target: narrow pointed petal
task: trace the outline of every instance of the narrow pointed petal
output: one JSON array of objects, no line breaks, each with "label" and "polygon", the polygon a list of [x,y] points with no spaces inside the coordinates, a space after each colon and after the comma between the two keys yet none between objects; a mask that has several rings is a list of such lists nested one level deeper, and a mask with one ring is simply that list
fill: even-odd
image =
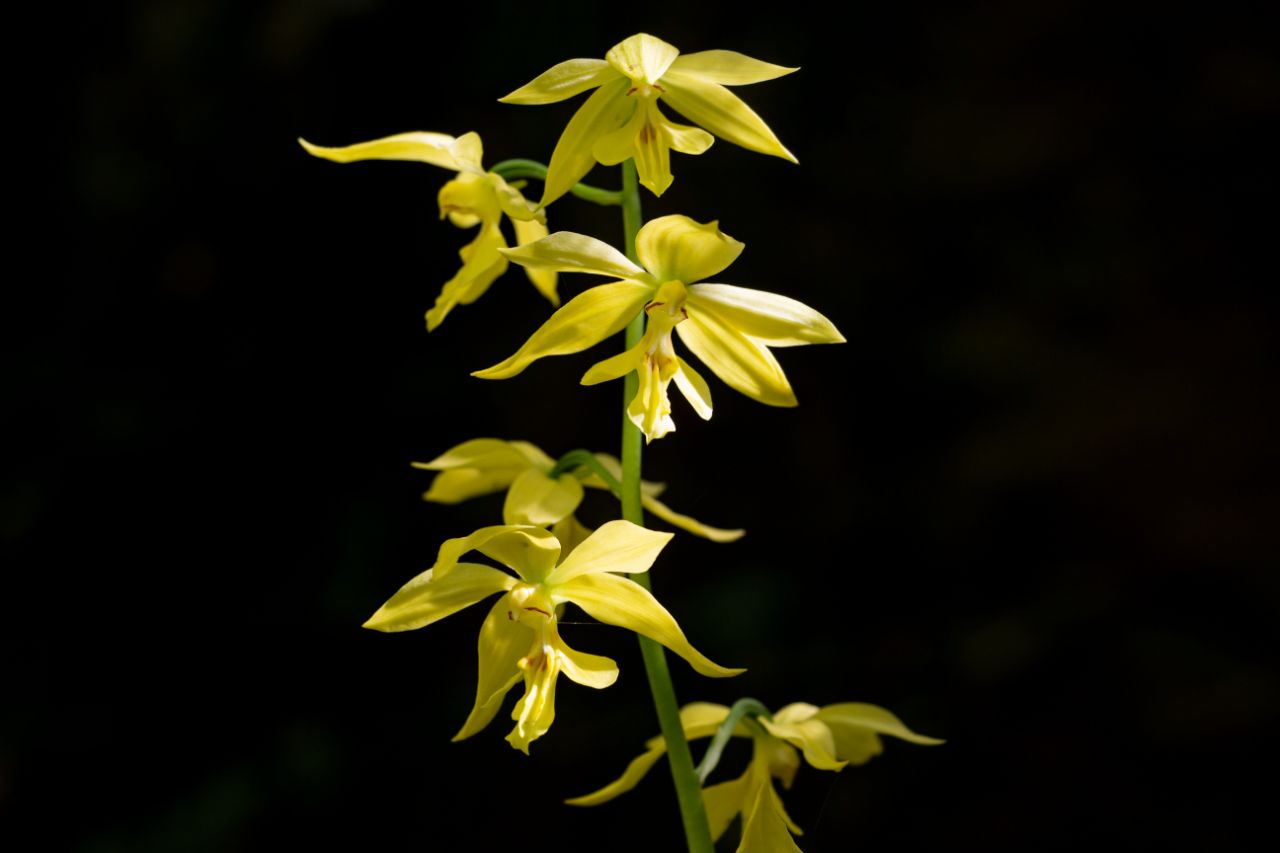
[{"label": "narrow pointed petal", "polygon": [[615,379],[620,378],[637,369],[645,360],[645,345],[643,341],[632,348],[595,364],[584,375],[581,380],[581,384],[588,386]]},{"label": "narrow pointed petal", "polygon": [[314,156],[340,163],[346,163],[374,159],[422,162],[461,172],[464,167],[456,159],[451,149],[456,138],[446,134],[420,131],[398,134],[342,147],[329,147],[317,146],[299,137],[298,142],[306,151]]},{"label": "narrow pointed petal", "polygon": [[736,95],[720,85],[690,74],[672,70],[664,77],[662,84],[666,90],[662,99],[691,122],[730,142],[760,153],[776,156],[795,162],[799,162],[781,143],[761,118]]},{"label": "narrow pointed petal", "polygon": [[768,292],[724,284],[703,283],[688,287],[688,309],[714,313],[724,324],[773,347],[825,343],[844,343],[845,339],[830,320],[812,308],[794,299]]},{"label": "narrow pointed petal", "polygon": [[665,742],[659,746],[650,749],[631,761],[621,777],[598,790],[589,794],[566,800],[566,804],[578,806],[592,806],[601,804],[633,789],[652,767],[666,752]]},{"label": "narrow pointed petal", "polygon": [[508,263],[498,251],[506,247],[506,242],[496,224],[487,224],[482,227],[476,239],[460,251],[464,264],[457,274],[444,285],[433,306],[425,316],[428,331],[434,331],[457,304],[469,304],[483,294],[497,277],[506,271]]},{"label": "narrow pointed petal", "polygon": [[615,683],[620,671],[615,662],[607,657],[589,654],[572,649],[561,638],[558,652],[564,674],[576,683],[596,689],[604,689]]},{"label": "narrow pointed petal", "polygon": [[895,737],[922,745],[938,745],[944,743],[943,740],[918,734],[909,729],[900,719],[884,708],[866,703],[840,703],[823,707],[817,712],[816,717],[830,727],[839,742],[843,732],[858,729]]},{"label": "narrow pointed petal", "polygon": [[701,418],[707,420],[711,418],[713,412],[710,389],[701,375],[682,359],[677,358],[678,369],[673,378],[680,391]]},{"label": "narrow pointed petal", "polygon": [[645,124],[636,138],[632,154],[636,168],[639,183],[660,198],[674,181],[670,166],[670,148],[663,134],[650,124]]},{"label": "narrow pointed petal", "polygon": [[515,478],[506,496],[503,510],[504,524],[546,526],[560,521],[574,512],[583,499],[583,488],[581,482],[569,472],[555,479],[535,468],[528,468]]},{"label": "narrow pointed petal", "polygon": [[656,532],[624,520],[616,520],[605,523],[547,576],[546,582],[554,586],[584,575],[605,572],[629,574],[647,572],[666,544],[673,538],[673,534]]},{"label": "narrow pointed petal", "polygon": [[738,779],[709,786],[703,789],[703,799],[710,831],[713,841],[718,841],[734,818],[747,807],[746,798],[750,791],[751,774],[749,772]]},{"label": "narrow pointed petal", "polygon": [[721,379],[736,390],[767,405],[790,407],[798,404],[786,377],[776,359],[765,346],[752,340],[711,313],[701,314],[691,311],[688,319],[677,326],[676,331],[683,343]]},{"label": "narrow pointed petal", "polygon": [[742,529],[721,529],[706,525],[691,517],[675,511],[654,497],[642,495],[642,504],[645,510],[669,524],[696,535],[718,543],[728,543],[739,539],[747,532]]},{"label": "narrow pointed petal", "polygon": [[763,82],[784,76],[800,70],[764,62],[734,51],[722,50],[708,50],[680,55],[670,66],[670,71],[700,78],[708,82],[724,85],[743,85]]},{"label": "narrow pointed petal", "polygon": [[623,329],[640,311],[652,292],[651,286],[635,281],[620,281],[591,288],[571,300],[553,314],[512,356],[489,368],[473,373],[477,378],[504,379],[517,375],[539,358],[575,353],[588,348]]},{"label": "narrow pointed petal", "polygon": [[517,581],[500,570],[477,564],[457,563],[446,576],[435,578],[433,569],[414,578],[395,594],[365,623],[364,627],[386,632],[408,631],[423,627],[446,617],[497,592],[511,589]]},{"label": "narrow pointed petal", "polygon": [[455,504],[472,498],[489,494],[507,489],[522,469],[520,468],[482,470],[476,469],[463,469],[443,471],[434,478],[429,488],[422,496],[424,500],[444,504]]},{"label": "narrow pointed petal", "polygon": [[843,768],[847,762],[836,758],[836,744],[831,730],[820,721],[812,718],[795,721],[780,721],[776,718],[772,721],[761,718],[758,722],[772,735],[788,742],[802,750],[805,758],[811,765],[819,769],[837,771]]},{"label": "narrow pointed petal", "polygon": [[726,677],[740,674],[744,669],[722,667],[704,656],[691,645],[671,614],[647,591],[631,580],[613,574],[594,573],[579,576],[557,587],[555,593],[555,598],[573,602],[598,621],[626,628],[658,642],[686,660],[697,672],[710,677]]},{"label": "narrow pointed petal", "polygon": [[522,454],[508,442],[496,439],[474,439],[451,448],[429,462],[412,462],[414,468],[440,472],[433,480],[423,498],[428,501],[451,504],[507,488],[518,473],[528,467],[528,462]]},{"label": "narrow pointed petal", "polygon": [[530,465],[549,471],[555,464],[555,460],[550,457],[538,447],[526,441],[515,440],[508,443],[522,454]]},{"label": "narrow pointed petal", "polygon": [[504,696],[522,677],[517,663],[527,650],[530,642],[530,630],[519,622],[508,619],[509,606],[505,596],[494,603],[481,628],[478,644],[479,674],[473,707],[463,726],[453,738],[455,742],[470,737],[487,726],[500,710]]},{"label": "narrow pointed petal", "polygon": [[741,841],[736,853],[802,853],[788,830],[788,818],[771,784],[766,782],[759,786],[753,802],[746,812]]},{"label": "narrow pointed petal", "polygon": [[652,85],[660,79],[679,55],[679,50],[659,38],[642,33],[631,36],[610,49],[606,55],[607,62],[632,81]]},{"label": "narrow pointed petal", "polygon": [[596,162],[592,152],[596,141],[602,136],[623,126],[631,116],[636,104],[624,95],[631,82],[622,78],[601,86],[577,110],[562,133],[552,154],[539,207],[546,207],[566,193],[589,172]]},{"label": "narrow pointed petal", "polygon": [[676,280],[688,284],[719,273],[729,266],[742,252],[744,244],[720,231],[717,221],[701,224],[684,215],[669,215],[654,219],[644,225],[637,234],[636,247],[638,259],[661,282]]},{"label": "narrow pointed petal", "polygon": [[606,243],[595,238],[571,232],[559,231],[537,241],[504,251],[503,255],[512,261],[523,266],[561,272],[574,272],[600,275],[618,279],[628,279],[646,276],[645,270],[635,265],[623,254]]},{"label": "narrow pointed petal", "polygon": [[[554,270],[525,266],[525,273],[529,280],[540,293],[556,308],[561,304],[557,289],[558,275]],[[522,246],[538,241],[548,236],[547,226],[535,220],[527,221],[512,219],[517,239],[517,245]]]},{"label": "narrow pointed petal", "polygon": [[501,103],[527,105],[539,105],[557,102],[617,79],[620,73],[607,62],[599,59],[572,59],[557,64],[515,91],[499,99]]}]

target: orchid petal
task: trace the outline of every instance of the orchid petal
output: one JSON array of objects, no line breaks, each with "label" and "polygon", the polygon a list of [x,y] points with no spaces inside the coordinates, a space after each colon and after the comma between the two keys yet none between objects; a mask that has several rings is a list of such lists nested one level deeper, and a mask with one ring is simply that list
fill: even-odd
[{"label": "orchid petal", "polygon": [[799,832],[788,816],[771,784],[766,781],[760,785],[755,797],[745,814],[741,841],[736,853],[803,853],[796,844],[789,830]]},{"label": "orchid petal", "polygon": [[510,260],[523,266],[561,272],[574,272],[600,275],[618,279],[645,277],[646,273],[615,248],[595,238],[572,232],[560,231],[536,241],[503,251],[503,255]]},{"label": "orchid petal", "polygon": [[483,226],[475,241],[462,248],[459,254],[465,263],[454,277],[445,283],[432,308],[426,312],[425,318],[428,331],[432,331],[439,326],[457,304],[470,304],[487,290],[494,280],[506,270],[508,263],[498,251],[506,246],[505,240],[496,224]]},{"label": "orchid petal", "polygon": [[823,707],[814,716],[830,728],[835,739],[836,753],[839,757],[855,764],[864,763],[883,749],[877,735],[888,735],[922,745],[938,745],[945,741],[914,733],[896,716],[884,708],[864,703],[842,703]]},{"label": "orchid petal", "polygon": [[503,104],[538,105],[553,103],[567,99],[587,90],[605,84],[617,78],[618,72],[605,61],[598,59],[572,59],[557,64],[515,91],[499,99]]},{"label": "orchid petal", "polygon": [[664,77],[661,84],[666,88],[662,99],[693,123],[728,141],[754,151],[797,162],[796,158],[785,148],[761,118],[737,96],[722,86],[701,77],[672,69]]},{"label": "orchid petal", "polygon": [[794,394],[777,360],[764,345],[756,342],[722,320],[715,313],[690,311],[688,320],[676,326],[676,331],[683,343],[719,377],[734,389],[767,405],[790,407],[797,405]]},{"label": "orchid petal", "polygon": [[704,524],[693,518],[675,511],[654,497],[642,495],[642,505],[645,510],[667,523],[693,534],[718,543],[728,543],[740,539],[745,533],[745,529],[721,529]]},{"label": "orchid petal", "polygon": [[652,531],[625,520],[614,520],[603,525],[584,541],[547,576],[546,584],[559,585],[584,575],[605,572],[629,574],[647,572],[666,544],[673,538],[672,534]]},{"label": "orchid petal", "polygon": [[569,472],[553,479],[538,468],[529,467],[514,479],[505,499],[503,514],[504,524],[525,524],[543,526],[556,523],[574,512],[583,499],[583,488],[581,482]]},{"label": "orchid petal", "polygon": [[742,252],[745,244],[721,232],[716,221],[703,224],[683,215],[668,215],[651,220],[642,227],[636,236],[636,252],[641,264],[660,282],[676,280],[686,284],[698,281],[722,271],[730,265]]},{"label": "orchid petal", "polygon": [[711,392],[705,380],[683,359],[677,358],[678,369],[673,378],[677,386],[685,398],[703,420],[711,419],[712,413]]},{"label": "orchid petal", "polygon": [[478,642],[479,673],[475,700],[471,711],[463,726],[453,738],[455,742],[470,737],[485,728],[499,711],[505,694],[520,680],[521,673],[517,663],[529,647],[530,630],[508,616],[509,605],[505,596],[495,603],[482,625]]},{"label": "orchid petal", "polygon": [[688,310],[714,313],[725,325],[733,327],[746,335],[775,347],[823,343],[842,343],[846,340],[826,317],[803,303],[791,298],[768,292],[724,284],[705,283],[689,286]]},{"label": "orchid petal", "polygon": [[680,55],[671,65],[669,70],[721,85],[743,85],[763,82],[784,76],[800,70],[764,62],[734,51],[722,50],[707,50]]},{"label": "orchid petal", "polygon": [[418,131],[393,135],[373,140],[340,147],[317,146],[299,137],[298,142],[309,153],[317,157],[340,163],[346,163],[374,159],[421,162],[456,171],[462,171],[464,167],[456,159],[451,149],[456,140],[453,136],[440,133]]},{"label": "orchid petal", "polygon": [[[540,293],[551,302],[553,307],[557,307],[561,304],[557,289],[557,272],[550,270],[526,266],[525,272],[529,280]],[[512,219],[519,247],[548,237],[547,226],[535,220],[524,221],[517,219]]]},{"label": "orchid petal", "polygon": [[551,156],[539,206],[546,207],[566,193],[589,172],[596,162],[592,152],[596,141],[602,136],[624,125],[631,116],[636,104],[624,94],[631,82],[624,78],[602,85],[577,110],[562,133]]},{"label": "orchid petal", "polygon": [[710,677],[726,677],[739,674],[746,669],[722,667],[704,656],[691,645],[671,614],[645,589],[629,579],[606,573],[595,573],[578,576],[556,588],[554,598],[573,602],[598,621],[626,628],[658,642],[686,660],[697,672]]},{"label": "orchid petal", "polygon": [[601,804],[633,789],[652,767],[666,752],[665,741],[661,746],[644,752],[631,761],[620,777],[607,785],[592,793],[565,800],[566,804],[578,806],[592,806]]},{"label": "orchid petal", "polygon": [[747,807],[746,798],[751,790],[752,773],[748,772],[738,779],[709,786],[702,790],[704,806],[713,842],[719,840],[735,817]]},{"label": "orchid petal", "polygon": [[477,564],[456,563],[448,573],[437,578],[434,569],[428,570],[407,583],[385,603],[364,623],[364,627],[386,632],[414,630],[438,621],[497,592],[511,589],[516,583],[515,579],[500,570]]},{"label": "orchid petal", "polygon": [[651,86],[661,78],[679,54],[676,48],[662,40],[650,35],[641,33],[632,36],[617,44],[606,53],[606,61],[621,73],[634,82],[647,84]]},{"label": "orchid petal", "polygon": [[623,329],[639,312],[652,292],[651,286],[635,281],[620,281],[595,287],[576,296],[553,314],[513,355],[493,366],[471,375],[488,379],[504,379],[517,375],[538,358],[575,353],[588,348]]}]

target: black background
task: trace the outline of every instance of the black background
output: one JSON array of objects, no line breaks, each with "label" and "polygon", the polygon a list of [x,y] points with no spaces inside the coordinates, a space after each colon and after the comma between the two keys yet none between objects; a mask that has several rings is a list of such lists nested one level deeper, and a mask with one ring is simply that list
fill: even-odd
[{"label": "black background", "polygon": [[[505,718],[465,744],[448,742],[471,705],[478,607],[416,633],[380,636],[358,625],[403,582],[429,565],[441,540],[498,520],[500,497],[444,508],[419,501],[430,476],[407,465],[476,435],[527,439],[549,451],[616,448],[619,383],[579,389],[577,377],[606,351],[541,362],[515,380],[488,384],[467,375],[506,356],[546,314],[546,305],[516,271],[428,337],[421,321],[468,236],[437,219],[434,195],[449,173],[413,163],[329,164],[304,155],[295,136],[334,146],[413,129],[482,134],[488,165],[509,157],[547,158],[575,104],[511,108],[494,100],[563,58],[597,57],[632,32],[651,31],[686,51],[723,47],[804,70],[739,91],[801,160],[799,167],[719,142],[702,157],[673,156],[674,187],[644,209],[716,220],[748,248],[720,280],[799,297],[834,319],[850,342],[780,352],[802,406],[773,411],[711,380],[717,411],[705,425],[677,398],[678,432],[649,448],[645,475],[670,482],[668,502],[709,522],[751,531],[735,546],[677,537],[653,572],[657,591],[699,648],[748,674],[714,682],[672,662],[682,700],[875,701],[948,745],[928,749],[890,741],[885,756],[837,775],[804,768],[787,800],[807,850],[1063,850],[1108,842],[1131,850],[1238,847],[1268,801],[1243,775],[1267,767],[1264,738],[1280,707],[1276,671],[1276,380],[1264,368],[1276,324],[1262,307],[1276,274],[1257,262],[1274,244],[1274,121],[1280,81],[1272,22],[1254,12],[1073,3],[859,4],[842,24],[793,2],[753,14],[732,3],[495,5],[357,2],[153,2],[77,9],[10,35],[42,56],[12,85],[22,109],[9,176],[37,183],[40,198],[9,236],[38,263],[10,274],[3,423],[10,436],[0,501],[7,693],[0,708],[0,809],[14,850],[523,849],[678,850],[679,825],[663,771],[626,798],[590,811],[559,804],[612,778],[656,729],[633,640],[612,627],[568,626],[575,647],[617,657],[623,677],[603,694],[563,682],[555,726],[526,759],[505,744]],[[551,225],[618,240],[616,214],[569,198],[551,208]],[[597,494],[581,515],[597,525],[615,509]],[[565,296],[594,282],[564,275]]]}]

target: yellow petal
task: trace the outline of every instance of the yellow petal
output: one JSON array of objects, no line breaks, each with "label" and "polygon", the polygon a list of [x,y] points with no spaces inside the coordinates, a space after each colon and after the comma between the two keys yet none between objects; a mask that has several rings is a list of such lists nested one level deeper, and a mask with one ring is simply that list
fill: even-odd
[{"label": "yellow petal", "polygon": [[725,284],[708,284],[689,286],[687,303],[690,311],[713,312],[724,324],[735,328],[746,335],[766,343],[771,347],[792,346],[821,343],[842,343],[846,340],[826,317],[803,303],[777,294]]},{"label": "yellow petal", "polygon": [[513,222],[530,221],[541,221],[545,223],[545,212],[524,197],[520,191],[495,173],[489,173],[483,177],[488,181],[492,191],[501,209]]},{"label": "yellow petal", "polygon": [[469,737],[485,728],[497,713],[506,694],[522,677],[517,663],[527,650],[530,642],[530,629],[518,622],[508,619],[509,606],[505,596],[495,603],[482,626],[478,643],[479,674],[473,707],[463,726],[453,738],[455,742]]},{"label": "yellow petal", "polygon": [[688,319],[677,326],[676,331],[682,342],[718,376],[734,389],[768,405],[787,407],[795,406],[797,402],[786,377],[776,359],[763,344],[757,343],[723,321],[715,314],[690,311]]},{"label": "yellow petal", "polygon": [[671,414],[670,402],[667,392],[668,380],[663,379],[661,366],[654,360],[646,358],[637,368],[639,382],[637,392],[628,405],[627,415],[636,426],[644,435],[647,443],[655,439],[660,439],[676,429]]},{"label": "yellow petal", "polygon": [[514,354],[498,364],[471,375],[488,379],[504,379],[517,375],[533,362],[542,357],[579,352],[622,330],[640,311],[652,292],[650,285],[635,281],[620,281],[595,287],[578,295],[555,312]]},{"label": "yellow petal", "polygon": [[645,362],[645,341],[640,343],[630,349],[595,364],[584,375],[581,380],[582,385],[594,385],[602,382],[620,378],[637,369]]},{"label": "yellow petal", "polygon": [[566,804],[578,806],[592,806],[601,804],[633,789],[652,767],[666,752],[665,742],[660,746],[649,750],[632,760],[619,778],[600,789],[589,794],[566,800]]},{"label": "yellow petal", "polygon": [[572,649],[561,639],[559,645],[558,652],[564,674],[576,683],[596,689],[604,689],[615,683],[620,671],[615,662],[607,657],[589,654]]},{"label": "yellow petal", "polygon": [[671,539],[673,534],[652,531],[625,520],[614,520],[602,525],[568,557],[548,575],[545,582],[549,585],[558,585],[584,575],[602,572],[624,573],[640,573],[648,571],[660,552]]},{"label": "yellow petal", "polygon": [[[843,768],[847,762],[837,759],[835,741],[831,730],[822,722],[813,718],[789,720],[780,711],[773,721],[762,718],[758,721],[769,733],[801,749],[806,760],[813,766],[819,769],[837,771]],[[810,715],[817,712],[817,707],[806,706]]]},{"label": "yellow petal", "polygon": [[553,525],[551,529],[553,534],[561,544],[561,552],[562,558],[566,558],[579,545],[588,538],[593,531],[580,523],[573,514]]},{"label": "yellow petal", "polygon": [[598,621],[626,628],[658,642],[686,660],[697,672],[710,677],[725,677],[740,674],[744,669],[726,668],[714,663],[692,647],[671,614],[645,589],[629,579],[608,573],[593,573],[579,576],[555,588],[554,599],[572,601]]},{"label": "yellow petal", "polygon": [[478,134],[474,132],[468,132],[457,138],[450,146],[450,151],[462,171],[479,175],[484,173],[481,165],[483,157],[483,148],[481,140]]},{"label": "yellow petal", "polygon": [[718,841],[734,818],[748,806],[745,800],[750,791],[751,774],[747,773],[735,780],[705,787],[702,793],[709,826],[713,841]]},{"label": "yellow petal", "polygon": [[660,282],[675,280],[689,284],[720,272],[729,266],[742,252],[745,245],[720,231],[717,221],[701,224],[684,215],[669,215],[654,219],[644,225],[637,234],[636,247],[638,259]]},{"label": "yellow petal", "polygon": [[513,709],[512,718],[517,724],[505,739],[516,749],[528,754],[530,744],[548,731],[555,718],[555,695],[558,670],[554,667],[532,673],[524,671],[526,691]]},{"label": "yellow petal", "polygon": [[[661,130],[649,117],[636,132],[631,153],[635,163],[639,183],[647,188],[657,196],[661,196],[670,186],[673,181],[673,177],[670,167],[670,145]],[[647,114],[656,109],[650,104],[636,110],[642,114]]]},{"label": "yellow petal", "polygon": [[589,172],[596,162],[592,152],[596,139],[625,125],[637,104],[624,95],[631,82],[624,77],[602,85],[577,110],[562,133],[552,154],[539,207],[546,207],[566,193]]},{"label": "yellow petal", "polygon": [[469,440],[450,448],[429,462],[413,462],[412,467],[426,470],[441,471],[458,468],[477,468],[481,469],[526,467],[529,463],[523,453],[511,442],[490,438],[481,438]]},{"label": "yellow petal", "polygon": [[613,247],[595,238],[561,230],[539,240],[504,251],[503,255],[510,260],[523,266],[562,272],[574,272],[600,275],[620,279],[645,278],[646,272]]},{"label": "yellow petal", "polygon": [[938,745],[945,741],[913,733],[902,721],[889,711],[878,706],[862,703],[842,703],[822,707],[814,717],[826,724],[831,730],[835,739],[837,756],[856,764],[864,763],[882,750],[877,734],[888,735],[922,745]]},{"label": "yellow petal", "polygon": [[558,522],[573,513],[583,499],[583,488],[581,482],[569,472],[553,479],[537,468],[527,468],[515,478],[506,497],[503,510],[504,524],[545,526]]},{"label": "yellow petal", "polygon": [[677,358],[678,369],[674,375],[674,381],[686,399],[702,419],[707,420],[712,416],[712,406],[710,389],[701,375],[682,359]]},{"label": "yellow petal", "polygon": [[528,442],[515,440],[508,443],[522,455],[523,455],[529,464],[545,470],[550,470],[555,464],[555,460],[551,458],[538,447]]},{"label": "yellow petal", "polygon": [[517,582],[504,572],[478,564],[455,563],[447,574],[436,578],[434,570],[429,570],[417,576],[398,591],[365,623],[364,627],[387,632],[407,631],[423,627],[448,616],[492,594],[509,589]]},{"label": "yellow petal", "polygon": [[642,504],[645,510],[669,524],[701,537],[720,543],[733,542],[745,535],[745,529],[720,529],[706,525],[689,516],[678,513],[654,497],[642,495]]},{"label": "yellow petal", "polygon": [[605,61],[597,59],[572,59],[557,64],[522,87],[499,99],[501,103],[528,105],[548,104],[567,99],[588,89],[596,87],[616,79],[619,73]]},{"label": "yellow petal", "polygon": [[606,61],[632,81],[652,85],[660,79],[680,53],[676,48],[662,40],[650,35],[642,33],[627,38],[610,49],[606,55]]},{"label": "yellow petal", "polygon": [[[524,267],[527,277],[537,290],[556,308],[561,304],[557,289],[557,273],[552,270],[533,267]],[[535,220],[527,221],[512,219],[517,239],[517,245],[521,246],[538,241],[548,236],[547,226]]]},{"label": "yellow petal", "polygon": [[459,251],[464,263],[457,274],[444,285],[433,306],[425,316],[428,331],[432,331],[439,326],[457,304],[469,304],[483,294],[497,277],[507,269],[507,262],[498,251],[506,246],[505,240],[496,224],[489,224],[482,227],[476,239]]},{"label": "yellow petal", "polygon": [[720,50],[709,50],[680,55],[671,65],[670,70],[722,85],[744,85],[772,80],[799,70],[764,62],[734,51]]},{"label": "yellow petal", "polygon": [[741,841],[736,853],[802,853],[793,839],[788,826],[790,820],[771,784],[767,782],[759,786],[755,797],[745,815]]},{"label": "yellow petal", "polygon": [[423,500],[445,504],[455,504],[476,497],[508,489],[521,468],[480,470],[474,469],[463,469],[443,471],[434,478],[428,490],[423,495]]},{"label": "yellow petal", "polygon": [[374,159],[422,162],[461,172],[465,167],[457,161],[452,150],[455,138],[446,134],[419,131],[398,134],[342,147],[327,147],[317,146],[301,138],[297,140],[306,151],[314,156],[340,163]]},{"label": "yellow petal", "polygon": [[751,150],[797,162],[796,158],[784,147],[760,117],[738,97],[723,86],[694,75],[672,69],[661,81],[665,91],[661,98],[687,119],[726,140]]},{"label": "yellow petal", "polygon": [[516,571],[525,581],[536,582],[553,568],[559,556],[560,545],[548,531],[536,528],[505,525],[483,527],[468,536],[446,540],[440,547],[434,569],[437,578],[443,578],[466,552],[476,550]]}]

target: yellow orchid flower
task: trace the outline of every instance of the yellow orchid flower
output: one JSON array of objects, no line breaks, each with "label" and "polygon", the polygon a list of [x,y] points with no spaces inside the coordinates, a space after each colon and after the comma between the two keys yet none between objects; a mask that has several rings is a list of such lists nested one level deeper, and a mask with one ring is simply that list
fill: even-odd
[{"label": "yellow orchid flower", "polygon": [[[485,438],[471,440],[451,448],[430,462],[414,462],[413,467],[439,472],[423,497],[427,501],[451,504],[507,489],[503,510],[503,523],[514,525],[560,525],[571,520],[584,496],[583,486],[606,490],[611,488],[600,476],[583,467],[551,477],[556,463],[540,449],[527,442]],[[728,530],[711,527],[671,509],[657,499],[666,486],[657,483],[641,482],[642,505],[650,513],[672,525],[716,542],[732,542],[742,537],[746,531],[740,529]],[[621,467],[616,457],[596,452],[595,461],[617,481],[621,479]]]},{"label": "yellow orchid flower", "polygon": [[[726,87],[768,81],[799,70],[766,63],[733,51],[711,50],[682,55],[674,46],[643,32],[626,39],[609,50],[604,59],[573,59],[558,64],[522,87],[500,99],[504,103],[534,105],[554,103],[592,89],[597,90],[579,107],[561,136],[552,155],[540,205],[546,206],[560,197],[591,170],[595,162],[610,166],[634,158],[640,182],[660,197],[673,181],[669,162],[671,149],[688,154],[699,154],[710,148],[715,135],[747,149],[797,162],[758,115]],[[672,123],[658,107],[662,100],[700,128]]]},{"label": "yellow orchid flower", "polygon": [[672,332],[728,385],[762,403],[783,407],[796,405],[795,395],[770,348],[845,341],[829,319],[795,299],[727,284],[694,283],[725,270],[742,251],[743,244],[720,231],[717,221],[702,225],[683,215],[655,218],[640,229],[635,244],[641,267],[598,239],[563,231],[502,254],[527,268],[598,274],[618,279],[582,292],[559,309],[507,360],[472,375],[496,380],[515,376],[540,357],[579,352],[622,330],[641,309],[649,316],[643,340],[630,350],[593,366],[582,379],[583,384],[593,384],[637,371],[640,379],[638,395],[629,403],[628,415],[650,441],[674,430],[667,390],[672,379],[702,419],[712,416],[711,391],[700,375],[673,351]]},{"label": "yellow orchid flower", "polygon": [[[467,305],[478,299],[507,268],[509,263],[499,252],[508,246],[499,224],[504,213],[513,225],[519,246],[547,236],[544,212],[522,197],[518,184],[508,184],[498,173],[485,172],[481,164],[483,152],[480,136],[472,131],[457,138],[444,134],[429,132],[409,132],[342,147],[320,147],[300,138],[299,142],[311,155],[340,163],[374,159],[422,162],[456,171],[458,175],[441,188],[438,198],[441,219],[447,217],[458,228],[480,227],[475,239],[459,251],[463,266],[444,286],[426,317],[427,331],[433,331],[457,304]],[[531,284],[555,306],[560,306],[555,272],[526,269]]]},{"label": "yellow orchid flower", "polygon": [[[705,676],[720,677],[736,675],[745,670],[720,667],[693,648],[671,614],[643,587],[620,574],[646,572],[671,537],[620,520],[606,523],[564,556],[561,541],[548,531],[532,526],[497,525],[442,544],[433,567],[407,583],[366,622],[364,627],[390,632],[420,629],[499,592],[506,593],[492,607],[481,628],[479,643],[479,678],[473,710],[454,740],[467,738],[483,729],[496,715],[508,690],[523,679],[526,691],[511,715],[516,724],[506,740],[523,752],[548,730],[554,718],[554,688],[561,672],[575,682],[599,689],[610,686],[618,676],[617,664],[607,658],[579,652],[569,647],[559,635],[558,615],[563,604],[572,603],[600,622],[626,628],[664,645]],[[477,551],[514,571],[515,577],[491,566],[458,561],[470,551]]]},{"label": "yellow orchid flower", "polygon": [[[792,703],[769,718],[759,717],[752,722],[740,721],[733,727],[732,736],[753,738],[753,755],[747,771],[737,779],[703,788],[703,799],[713,840],[719,840],[735,817],[742,815],[742,833],[737,853],[800,853],[792,837],[803,833],[787,814],[771,780],[780,779],[785,790],[790,788],[800,765],[799,748],[807,762],[818,769],[838,771],[848,764],[863,764],[882,751],[880,735],[889,735],[922,745],[937,745],[944,741],[914,733],[892,713],[880,707],[862,703],[841,703],[820,708],[807,703]],[[592,793],[566,801],[571,805],[588,806],[604,803],[632,789],[667,751],[664,739],[660,735],[646,742],[646,751],[631,762],[619,779]],[[730,715],[730,707],[709,703],[691,703],[680,710],[681,722],[687,740],[713,736]]]}]

